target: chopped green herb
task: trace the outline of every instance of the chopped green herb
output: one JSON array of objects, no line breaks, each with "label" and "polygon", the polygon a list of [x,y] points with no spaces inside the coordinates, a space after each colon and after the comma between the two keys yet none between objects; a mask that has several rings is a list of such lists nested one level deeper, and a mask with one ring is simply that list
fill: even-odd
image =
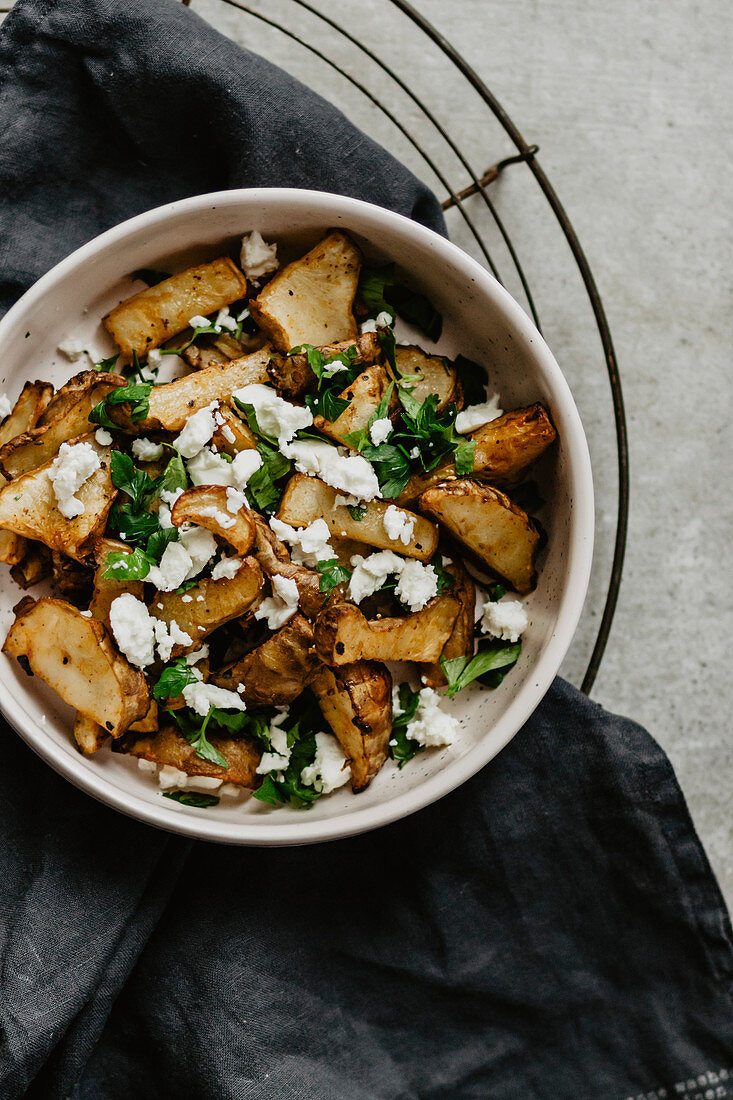
[{"label": "chopped green herb", "polygon": [[200,808],[207,808],[215,806],[219,804],[219,797],[209,794],[191,791],[173,791],[171,792],[165,792],[163,796],[186,806]]},{"label": "chopped green herb", "polygon": [[365,447],[361,453],[374,467],[380,486],[380,490],[383,498],[390,499],[397,497],[402,491],[410,478],[410,463],[408,455],[404,448],[391,443],[384,443],[377,446],[370,445]]},{"label": "chopped green herb", "polygon": [[187,662],[185,657],[181,657],[164,667],[158,680],[152,689],[154,698],[158,700],[178,697],[182,692],[184,687],[196,682],[197,678],[192,668]]},{"label": "chopped green herb", "polygon": [[401,683],[398,693],[400,714],[393,717],[392,728],[389,744],[390,757],[396,761],[400,769],[415,756],[420,749],[420,743],[409,737],[407,732],[409,724],[414,718],[419,700],[419,692],[413,691],[407,683]]},{"label": "chopped green herb", "polygon": [[152,389],[152,383],[128,383],[113,390],[91,410],[88,418],[90,422],[118,431],[120,426],[110,419],[108,409],[126,403],[130,404],[130,419],[134,422],[142,420],[149,414],[149,395]]},{"label": "chopped green herb", "polygon": [[224,768],[228,767],[226,759],[210,742],[206,735],[207,727],[212,718],[215,708],[211,707],[205,719],[194,712],[186,709],[169,711],[182,734],[190,743],[200,758]]},{"label": "chopped green herb", "polygon": [[356,505],[347,505],[347,508],[353,520],[359,522],[363,520],[367,512],[367,509],[365,505],[358,504]]},{"label": "chopped green herb", "polygon": [[395,264],[387,264],[379,267],[364,268],[361,274],[358,291],[359,296],[371,314],[375,316],[381,312],[387,312],[394,318],[395,312],[406,321],[416,326],[427,336],[435,342],[440,336],[442,331],[442,317],[426,296],[405,286],[395,282]]},{"label": "chopped green herb", "polygon": [[258,440],[257,448],[262,460],[262,464],[252,475],[247,483],[246,492],[251,504],[257,507],[261,512],[271,512],[278,503],[284,490],[284,486],[277,483],[290,474],[291,464],[279,451],[262,440]]},{"label": "chopped green herb", "polygon": [[[305,402],[315,416],[320,415],[330,421],[336,420],[350,405],[350,400],[339,396],[363,368],[363,364],[356,365],[359,349],[354,345],[328,358],[317,348],[312,345],[305,344],[292,349],[288,354],[305,354],[309,364],[318,382],[317,393],[306,395]],[[334,362],[347,363],[346,369],[328,370]]]},{"label": "chopped green herb", "polygon": [[353,574],[351,570],[339,564],[338,559],[335,558],[317,562],[317,570],[320,575],[320,591],[323,593],[329,593],[340,584],[348,582]]},{"label": "chopped green herb", "polygon": [[151,562],[147,554],[141,548],[135,548],[131,553],[123,552],[108,552],[105,563],[105,570],[101,576],[105,579],[122,580],[140,580],[145,578],[149,573]]},{"label": "chopped green herb", "polygon": [[[322,796],[312,787],[304,786],[301,780],[301,774],[304,768],[313,763],[316,752],[315,734],[323,728],[323,719],[319,708],[309,693],[304,693],[290,708],[289,720],[294,723],[287,729],[287,743],[290,750],[290,759],[281,779],[271,772],[266,776],[253,797],[276,806],[291,800],[296,806],[307,806]],[[265,737],[262,741],[269,750],[269,739]]]},{"label": "chopped green herb", "polygon": [[482,678],[488,673],[501,669],[505,671],[516,663],[521,651],[521,642],[511,643],[497,641],[484,644],[473,658],[463,656],[450,660],[440,657],[440,663],[449,685],[444,693],[451,698],[475,680]]},{"label": "chopped green herb", "polygon": [[464,476],[473,472],[474,464],[474,456],[477,443],[476,440],[469,440],[458,445],[455,451],[454,458],[456,474],[460,476]]},{"label": "chopped green herb", "polygon": [[183,582],[175,591],[175,595],[183,595],[196,586],[199,582],[199,578],[195,578]]},{"label": "chopped green herb", "polygon": [[188,477],[183,460],[180,454],[177,451],[174,456],[170,459],[157,484],[157,490],[159,494],[164,491],[170,492],[174,492],[180,489],[185,490],[188,486]]},{"label": "chopped green herb", "polygon": [[119,352],[109,357],[102,359],[94,364],[94,369],[101,372],[111,372],[115,366],[119,357]]}]

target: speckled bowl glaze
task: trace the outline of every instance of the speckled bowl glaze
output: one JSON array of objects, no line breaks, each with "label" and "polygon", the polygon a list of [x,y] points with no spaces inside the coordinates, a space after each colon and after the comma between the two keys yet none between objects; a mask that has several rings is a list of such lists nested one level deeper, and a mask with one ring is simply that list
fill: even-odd
[{"label": "speckled bowl glaze", "polygon": [[[90,759],[78,755],[72,737],[73,712],[49,688],[24,674],[15,661],[0,656],[0,707],[12,726],[45,761],[73,783],[106,804],[152,825],[204,839],[247,845],[296,845],[340,838],[377,828],[428,806],[473,776],[504,748],[538,705],[555,675],[576,629],[589,578],[594,531],[592,474],[586,440],[570,390],[552,354],[521,308],[489,273],[453,244],[406,218],[370,204],[330,194],[286,189],[231,190],[190,198],[152,210],[115,227],[73,253],[35,284],[0,322],[2,387],[13,399],[28,378],[46,378],[59,385],[76,369],[56,351],[62,340],[75,340],[99,358],[113,350],[99,321],[106,311],[134,290],[128,273],[145,267],[173,271],[216,256],[253,228],[277,242],[285,262],[306,250],[327,230],[336,226],[352,234],[370,260],[393,260],[444,314],[444,333],[435,350],[451,355],[461,353],[488,366],[491,386],[500,393],[505,410],[539,400],[549,408],[560,438],[538,467],[537,477],[547,504],[541,516],[549,537],[539,563],[539,584],[526,602],[530,621],[520,659],[497,690],[468,689],[447,707],[460,721],[460,733],[451,748],[425,751],[400,771],[389,761],[367,790],[355,797],[346,786],[306,810],[267,807],[249,796],[205,810],[185,807],[165,798],[133,760],[104,750]],[[0,628],[4,637],[20,592],[6,575],[3,585]]]}]

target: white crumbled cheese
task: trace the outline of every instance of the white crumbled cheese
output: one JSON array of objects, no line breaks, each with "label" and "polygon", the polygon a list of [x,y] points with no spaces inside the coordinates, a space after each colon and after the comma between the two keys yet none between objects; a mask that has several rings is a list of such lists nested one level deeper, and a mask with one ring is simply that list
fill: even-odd
[{"label": "white crumbled cheese", "polygon": [[174,445],[183,458],[191,459],[198,455],[211,440],[216,429],[214,413],[218,407],[218,401],[214,401],[209,405],[199,410],[188,419],[183,429],[174,441]]},{"label": "white crumbled cheese", "polygon": [[222,436],[228,443],[233,444],[236,442],[236,437],[234,432],[227,422],[225,420],[219,425]]},{"label": "white crumbled cheese", "polygon": [[375,319],[370,318],[363,322],[361,326],[361,333],[363,334],[376,332],[379,327],[388,327],[392,325],[393,319],[392,315],[385,311],[381,311]]},{"label": "white crumbled cheese", "polygon": [[280,778],[287,767],[290,759],[291,751],[287,744],[287,732],[279,728],[278,722],[285,718],[284,713],[281,717],[279,714],[269,727],[269,738],[272,749],[264,753],[256,770],[257,774],[267,774],[272,772],[276,773],[276,777]]},{"label": "white crumbled cheese", "polygon": [[526,629],[528,624],[528,619],[526,611],[520,601],[510,600],[494,602],[487,600],[483,608],[481,616],[481,628],[483,632],[509,642],[516,642]]},{"label": "white crumbled cheese", "polygon": [[213,505],[207,505],[199,509],[202,517],[213,519],[217,524],[223,528],[228,529],[236,525],[236,520],[234,516],[225,512]]},{"label": "white crumbled cheese", "polygon": [[215,327],[221,330],[225,329],[232,332],[236,332],[238,327],[238,323],[230,314],[229,308],[225,306],[218,312],[214,323]]},{"label": "white crumbled cheese", "polygon": [[413,719],[407,726],[407,736],[425,747],[446,746],[452,744],[455,736],[459,730],[457,720],[440,709],[440,697],[432,688],[426,687],[419,692],[418,705]]},{"label": "white crumbled cheese", "polygon": [[409,545],[414,532],[416,517],[394,505],[389,505],[383,517],[383,527],[388,538],[401,541],[404,546]]},{"label": "white crumbled cheese", "polygon": [[92,614],[91,610],[85,610],[80,612],[81,616],[87,618],[91,618]]},{"label": "white crumbled cheese", "polygon": [[277,248],[276,243],[269,243],[264,240],[259,231],[255,230],[242,238],[240,257],[240,264],[248,279],[255,280],[278,269]]},{"label": "white crumbled cheese", "polygon": [[175,645],[191,645],[193,641],[189,634],[182,630],[174,620],[167,624],[160,620],[155,620],[154,627],[156,640],[159,657],[164,663],[168,661]]},{"label": "white crumbled cheese", "polygon": [[332,377],[336,374],[344,370],[349,370],[349,365],[341,359],[337,358],[327,364],[323,369],[323,373],[325,377]]},{"label": "white crumbled cheese", "polygon": [[100,457],[88,442],[73,444],[63,443],[50,468],[49,475],[53,488],[59,512],[68,520],[84,513],[84,504],[74,495],[81,487],[100,467]]},{"label": "white crumbled cheese", "polygon": [[231,515],[235,515],[243,509],[248,507],[246,495],[240,490],[233,487],[227,487],[226,492],[226,504],[227,510]]},{"label": "white crumbled cheese", "polygon": [[336,555],[329,541],[330,533],[327,523],[321,517],[305,527],[297,529],[273,516],[270,520],[270,527],[281,541],[289,543],[291,547],[291,561],[295,564],[302,564],[313,568],[321,561],[333,559]]},{"label": "white crumbled cheese", "polygon": [[316,791],[326,794],[344,785],[350,779],[350,773],[344,753],[339,743],[332,735],[319,732],[315,734],[316,746],[316,754],[313,763],[305,767],[301,772],[301,781],[304,785],[313,787]]},{"label": "white crumbled cheese", "polygon": [[236,798],[240,797],[242,793],[242,788],[233,783],[222,783],[219,793],[220,797],[227,798]]},{"label": "white crumbled cheese", "polygon": [[495,395],[485,403],[470,406],[458,413],[455,423],[455,429],[460,434],[466,434],[481,427],[503,415],[503,411],[499,405],[499,394]]},{"label": "white crumbled cheese", "polygon": [[361,333],[364,334],[373,333],[377,331],[376,319],[369,318],[361,324],[360,329]]},{"label": "white crumbled cheese", "polygon": [[211,575],[211,580],[231,579],[235,576],[242,564],[243,559],[236,557],[229,558],[224,557],[216,564],[212,570]]},{"label": "white crumbled cheese", "polygon": [[242,491],[254,473],[262,464],[262,458],[257,450],[245,450],[236,455],[231,463],[205,446],[198,454],[187,463],[188,475],[194,485],[216,485],[234,488]]},{"label": "white crumbled cheese", "polygon": [[205,792],[219,790],[223,783],[223,779],[214,777],[201,775],[191,775],[188,778],[187,788],[191,790]]},{"label": "white crumbled cheese", "polygon": [[254,449],[248,449],[237,453],[230,465],[231,469],[232,487],[243,491],[245,487],[253,475],[262,465],[262,459],[258,451]]},{"label": "white crumbled cheese", "polygon": [[160,503],[158,507],[158,516],[159,522],[162,528],[168,530],[174,527],[171,516],[171,508],[164,503]]},{"label": "white crumbled cheese", "polygon": [[362,455],[341,455],[337,448],[321,441],[309,440],[300,440],[281,448],[282,453],[293,460],[298,471],[312,476],[316,476],[334,488],[359,501],[368,501],[381,496],[378,479],[372,465]]},{"label": "white crumbled cheese", "polygon": [[193,602],[193,598],[189,593],[185,593],[181,595],[181,603],[188,603]]},{"label": "white crumbled cheese", "polygon": [[154,652],[155,636],[155,619],[151,616],[147,607],[142,601],[130,593],[123,593],[112,601],[109,612],[110,627],[119,649],[129,662],[139,668],[152,664],[155,658]]},{"label": "white crumbled cheese", "polygon": [[193,561],[185,580],[189,580],[198,575],[215,555],[217,551],[217,544],[212,533],[201,527],[185,525],[179,529],[179,539]]},{"label": "white crumbled cheese", "polygon": [[185,658],[187,665],[192,666],[202,660],[208,658],[209,654],[209,646],[205,643],[198,649],[188,654]]},{"label": "white crumbled cheese", "polygon": [[432,565],[426,565],[419,561],[412,559],[407,559],[404,563],[396,584],[395,593],[400,602],[407,606],[411,612],[420,611],[438,592],[438,577]]},{"label": "white crumbled cheese", "polygon": [[0,420],[4,420],[12,412],[13,406],[6,393],[0,393]]},{"label": "white crumbled cheese", "polygon": [[164,450],[163,444],[158,444],[145,437],[134,438],[132,445],[132,451],[134,456],[139,460],[145,462],[153,462],[158,460],[162,457]]},{"label": "white crumbled cheese", "polygon": [[151,566],[146,580],[155,586],[158,591],[171,592],[178,588],[187,578],[193,564],[191,556],[181,542],[173,541],[166,546],[158,566]]},{"label": "white crumbled cheese", "polygon": [[240,695],[227,689],[221,688],[212,684],[196,681],[196,683],[184,686],[182,693],[185,703],[198,714],[205,717],[212,707],[228,710],[237,710],[242,711],[246,709],[245,704]]},{"label": "white crumbled cheese", "polygon": [[258,383],[252,383],[234,391],[233,397],[244,404],[250,405],[254,408],[260,429],[267,435],[277,438],[278,445],[281,449],[293,439],[297,431],[309,427],[314,422],[310,409],[293,404],[280,397],[272,387]]},{"label": "white crumbled cheese", "polygon": [[295,581],[280,574],[272,574],[271,581],[273,595],[261,601],[254,614],[257,620],[265,619],[270,630],[276,630],[283,626],[297,611],[299,600],[299,592]]},{"label": "white crumbled cheese", "polygon": [[138,766],[141,771],[148,773],[157,773],[157,763],[143,758],[138,758]]},{"label": "white crumbled cheese", "polygon": [[113,441],[112,433],[103,428],[98,428],[95,433],[95,441],[102,446],[109,446]]},{"label": "white crumbled cheese", "polygon": [[162,490],[160,494],[161,500],[167,505],[172,508],[185,490],[182,487],[174,490]]},{"label": "white crumbled cheese", "polygon": [[195,315],[189,319],[188,324],[192,329],[200,328],[206,328],[210,327],[210,322],[204,315]]},{"label": "white crumbled cheese", "polygon": [[384,417],[375,421],[371,426],[369,430],[370,440],[376,447],[385,442],[393,431],[393,426],[389,417]]},{"label": "white crumbled cheese", "polygon": [[392,715],[394,719],[404,713],[400,703],[400,685],[396,683],[393,683],[392,696]]},{"label": "white crumbled cheese", "polygon": [[359,555],[354,555],[351,560],[354,569],[349,582],[349,596],[357,604],[380,588],[390,574],[401,572],[405,560],[388,550],[371,554],[365,558]]},{"label": "white crumbled cheese", "polygon": [[68,337],[57,346],[57,350],[67,359],[72,362],[76,362],[82,358],[88,355],[87,350],[76,341]]},{"label": "white crumbled cheese", "polygon": [[185,789],[188,785],[189,776],[172,765],[163,765],[160,768],[158,775],[158,782],[160,789],[164,790],[179,789]]}]

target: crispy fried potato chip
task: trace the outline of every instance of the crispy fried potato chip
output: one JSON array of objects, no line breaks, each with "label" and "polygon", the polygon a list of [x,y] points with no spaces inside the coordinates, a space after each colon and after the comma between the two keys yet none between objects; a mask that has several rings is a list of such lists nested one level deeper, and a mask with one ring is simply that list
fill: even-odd
[{"label": "crispy fried potato chip", "polygon": [[204,579],[184,594],[170,593],[158,593],[151,606],[151,611],[156,618],[168,623],[175,621],[180,629],[191,637],[194,642],[189,646],[175,645],[172,652],[172,658],[197,649],[205,638],[219,626],[250,611],[259,601],[263,586],[263,573],[255,557],[245,557],[235,576],[216,580]]},{"label": "crispy fried potato chip", "polygon": [[324,663],[335,667],[363,660],[389,661],[436,662],[452,631],[461,606],[457,598],[447,595],[433,598],[422,610],[397,618],[367,619],[355,605],[347,603],[335,604],[327,608],[316,621],[315,634],[317,648]]}]

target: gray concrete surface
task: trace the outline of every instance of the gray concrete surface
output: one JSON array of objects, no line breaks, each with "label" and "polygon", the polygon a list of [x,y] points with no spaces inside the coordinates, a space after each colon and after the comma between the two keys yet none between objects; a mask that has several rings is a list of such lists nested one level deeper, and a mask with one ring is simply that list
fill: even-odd
[{"label": "gray concrete surface", "polygon": [[[487,82],[528,138],[541,146],[541,159],[580,235],[604,299],[624,379],[630,431],[633,482],[630,538],[624,585],[610,645],[593,695],[598,701],[645,724],[669,753],[727,900],[733,899],[733,754],[728,733],[733,693],[729,649],[733,636],[733,603],[727,581],[731,573],[730,296],[730,194],[733,8],[716,0],[703,4],[672,0],[663,5],[624,0],[414,0],[416,7],[448,37]],[[537,299],[546,336],[571,382],[591,444],[597,492],[598,549],[586,614],[563,672],[577,684],[587,661],[607,582],[615,503],[615,459],[609,393],[592,318],[576,270],[556,225],[524,168],[506,173],[491,192],[519,250]],[[468,85],[387,0],[322,0],[320,12],[345,27],[416,88],[460,142],[478,172],[513,150]],[[192,9],[238,41],[276,61],[330,98],[443,194],[446,190],[403,134],[327,64],[275,30],[217,0],[193,0]],[[292,0],[250,0],[252,10],[286,25],[350,71],[417,136],[456,189],[467,183],[466,174],[412,102],[367,58]],[[521,299],[521,289],[478,198],[466,206],[489,239],[507,285]],[[454,214],[449,223],[454,240],[476,252],[470,234]]]}]

